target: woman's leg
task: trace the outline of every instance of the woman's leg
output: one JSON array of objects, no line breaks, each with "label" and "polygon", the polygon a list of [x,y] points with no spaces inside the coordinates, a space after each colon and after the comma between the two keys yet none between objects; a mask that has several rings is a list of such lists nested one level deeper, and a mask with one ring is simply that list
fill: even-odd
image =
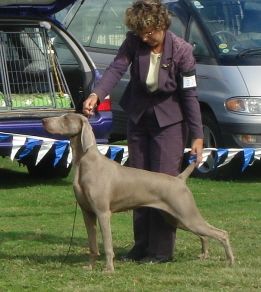
[{"label": "woman's leg", "polygon": [[[186,128],[183,123],[162,128],[159,127],[154,113],[153,109],[149,109],[144,115],[139,123],[136,125],[129,121],[128,127],[129,166],[142,169],[165,173],[172,175],[179,175],[184,152],[186,137]],[[127,257],[136,260],[140,260],[146,255],[150,255],[164,260],[171,258],[173,251],[175,236],[175,231],[164,219],[160,211],[150,208],[141,208],[134,210],[133,223],[135,244],[133,248],[129,253]]]},{"label": "woman's leg", "polygon": [[[150,150],[150,170],[175,176],[180,173],[184,152],[186,137],[186,129],[183,123],[179,123],[177,124],[162,128],[152,127],[150,133],[151,133]],[[176,231],[167,223],[163,217],[162,212],[156,209],[150,209],[149,241],[148,250],[148,254],[157,260],[162,261],[171,259],[173,252],[175,243]]]},{"label": "woman's leg", "polygon": [[[149,138],[147,132],[146,124],[144,122],[144,118],[137,125],[129,121],[128,124],[128,142],[129,162],[129,166],[132,167],[149,170],[150,166],[149,161],[150,157],[149,152]],[[133,248],[129,252],[126,257],[133,260],[139,260],[147,255],[147,251],[149,239],[149,230],[150,208],[144,208],[138,208],[133,211],[133,221],[134,239],[135,243]],[[142,192],[140,195],[142,196]]]}]

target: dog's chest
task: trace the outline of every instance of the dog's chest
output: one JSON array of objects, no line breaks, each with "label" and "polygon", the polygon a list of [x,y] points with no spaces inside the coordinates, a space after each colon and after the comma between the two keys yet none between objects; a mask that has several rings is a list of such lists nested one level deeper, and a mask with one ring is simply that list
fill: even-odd
[{"label": "dog's chest", "polygon": [[86,210],[92,210],[88,194],[86,196],[86,191],[84,192],[77,179],[75,179],[73,185],[73,187],[76,199],[79,205]]},{"label": "dog's chest", "polygon": [[90,202],[88,197],[87,197],[81,192],[76,191],[76,189],[74,189],[75,192],[75,196],[78,203],[81,207],[82,208],[87,211],[91,211],[92,209]]}]

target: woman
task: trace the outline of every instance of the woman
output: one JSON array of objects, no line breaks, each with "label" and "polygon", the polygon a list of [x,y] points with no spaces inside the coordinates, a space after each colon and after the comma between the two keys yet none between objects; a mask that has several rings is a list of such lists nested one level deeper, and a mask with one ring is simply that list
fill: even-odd
[{"label": "woman", "polygon": [[[106,70],[101,80],[83,104],[83,112],[88,116],[92,114],[98,102],[104,99],[110,92],[130,66],[130,81],[119,103],[128,115],[127,135],[129,155],[129,166],[164,173],[176,176],[180,173],[184,150],[189,132],[191,139],[191,154],[196,155],[197,163],[202,160],[203,134],[199,104],[196,95],[195,61],[192,52],[192,46],[168,30],[170,23],[170,18],[166,7],[158,0],[145,0],[136,2],[126,10],[125,21],[129,31],[114,60]],[[160,211],[150,208],[141,208],[134,211],[134,235],[135,245],[125,258],[137,261],[166,262],[171,260],[175,241],[175,232],[165,221]]]}]

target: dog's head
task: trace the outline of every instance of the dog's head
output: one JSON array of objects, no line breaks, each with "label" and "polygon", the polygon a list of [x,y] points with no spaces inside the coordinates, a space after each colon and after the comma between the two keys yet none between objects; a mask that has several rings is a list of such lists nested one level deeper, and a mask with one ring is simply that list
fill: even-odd
[{"label": "dog's head", "polygon": [[43,118],[42,121],[44,127],[49,133],[54,134],[58,134],[66,137],[70,139],[76,136],[80,135],[81,139],[82,148],[85,153],[91,145],[95,144],[95,138],[91,127],[87,119],[83,115],[74,113],[69,113],[58,117]]}]

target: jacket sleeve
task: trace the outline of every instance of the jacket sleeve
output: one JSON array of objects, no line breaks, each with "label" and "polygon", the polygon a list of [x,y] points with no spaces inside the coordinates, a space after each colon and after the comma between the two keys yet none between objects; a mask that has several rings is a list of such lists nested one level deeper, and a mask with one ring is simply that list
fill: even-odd
[{"label": "jacket sleeve", "polygon": [[112,63],[108,66],[100,80],[93,90],[94,93],[96,93],[101,101],[108,95],[117,84],[125,73],[126,73],[131,62],[133,58],[134,51],[132,47],[135,42],[135,36],[130,32],[128,32],[124,41],[120,47],[117,54]]},{"label": "jacket sleeve", "polygon": [[178,77],[180,96],[184,118],[188,125],[190,131],[190,135],[192,139],[199,138],[203,138],[203,129],[201,115],[200,106],[197,98],[196,83],[196,64],[195,59],[193,55],[193,47],[188,43],[182,40],[182,45],[180,48],[179,60],[178,65]]}]

